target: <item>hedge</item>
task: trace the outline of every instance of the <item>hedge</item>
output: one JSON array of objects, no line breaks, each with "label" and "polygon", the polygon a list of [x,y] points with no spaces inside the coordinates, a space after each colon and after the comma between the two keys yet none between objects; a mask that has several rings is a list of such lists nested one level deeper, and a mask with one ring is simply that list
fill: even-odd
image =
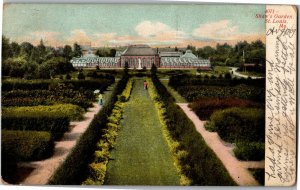
[{"label": "hedge", "polygon": [[64,161],[55,172],[51,178],[49,179],[48,184],[57,185],[76,185],[80,184],[87,178],[89,169],[88,164],[92,162],[94,152],[96,148],[96,144],[101,137],[103,133],[102,129],[105,129],[108,119],[108,117],[112,112],[114,105],[117,100],[117,96],[123,91],[126,86],[129,76],[124,74],[122,78],[118,82],[113,91],[110,98],[107,100],[101,110],[97,113],[87,129],[82,135],[71,152]]},{"label": "hedge", "polygon": [[189,106],[197,115],[201,120],[205,120],[209,119],[209,118],[214,111],[223,109],[231,107],[263,107],[264,105],[265,104],[261,104],[249,100],[245,100],[236,98],[203,98],[189,104]]},{"label": "hedge", "polygon": [[79,120],[83,119],[83,117],[84,109],[78,106],[70,104],[55,104],[57,105],[45,106],[40,105],[38,106],[34,106],[14,107],[6,107],[2,108],[2,115],[11,117],[13,116],[17,116],[19,117],[31,115],[48,116],[54,115],[54,116],[58,115],[62,115],[67,117],[71,120]]},{"label": "hedge", "polygon": [[233,107],[235,108],[230,108],[222,110],[217,111],[212,114],[210,118],[210,123],[223,140],[230,142],[237,142],[241,141],[254,142],[252,141],[264,142],[265,138],[265,110],[256,108],[237,108]]},{"label": "hedge", "polygon": [[115,104],[111,114],[108,118],[108,122],[105,129],[103,129],[104,133],[98,143],[96,149],[94,153],[94,158],[93,162],[89,166],[89,174],[87,178],[83,183],[85,185],[103,185],[105,181],[107,165],[109,161],[110,157],[110,151],[114,148],[118,130],[118,126],[122,117],[123,109],[125,104],[124,101],[128,101],[130,96],[133,84],[132,79],[129,79],[125,89],[119,97],[118,101]]},{"label": "hedge", "polygon": [[54,143],[50,133],[49,132],[33,131],[18,131],[2,130],[1,138],[2,138],[1,151],[2,149],[2,157],[9,157],[9,158],[13,157],[19,161],[28,161],[39,160],[44,159],[52,155],[54,146]]},{"label": "hedge", "polygon": [[69,130],[69,125],[70,121],[68,117],[62,115],[62,116],[58,115],[54,116],[54,115],[50,116],[40,115],[32,115],[24,113],[24,114],[20,116],[16,115],[9,115],[7,116],[3,115],[2,118],[2,129],[13,130],[34,131],[44,131],[51,132],[52,136],[56,139],[61,137],[64,133],[65,132]]},{"label": "hedge", "polygon": [[176,89],[177,87],[182,86],[200,85],[217,86],[234,86],[242,84],[251,86],[260,87],[264,87],[265,85],[265,80],[264,78],[260,79],[245,79],[243,78],[239,79],[235,78],[231,79],[221,78],[216,78],[215,76],[210,78],[207,75],[207,79],[206,77],[202,77],[201,75],[197,76],[185,74],[180,74],[172,76],[171,76],[169,80],[169,85]]},{"label": "hedge", "polygon": [[264,102],[265,100],[265,88],[261,87],[250,86],[243,84],[239,84],[241,85],[231,86],[211,86],[205,85],[201,86],[180,86],[176,88],[175,88],[181,96],[182,95],[188,102],[196,101],[203,98],[235,98]]},{"label": "hedge", "polygon": [[179,163],[181,167],[182,174],[187,177],[190,181],[190,185],[237,185],[230,176],[221,162],[210,148],[206,144],[204,140],[196,130],[193,124],[179,106],[176,105],[174,99],[164,86],[159,80],[156,75],[152,75],[152,80],[159,95],[159,100],[165,105],[163,106],[166,110],[165,115],[165,121],[170,135],[173,140],[178,142],[179,144],[176,149],[177,149],[177,157],[180,161]]},{"label": "hedge", "polygon": [[236,143],[236,146],[233,151],[236,157],[241,160],[252,161],[259,161],[264,159],[265,157],[265,143],[257,142],[240,142]]},{"label": "hedge", "polygon": [[4,80],[2,83],[2,91],[21,90],[48,90],[50,86],[54,84],[63,83],[67,85],[71,85],[72,89],[76,90],[81,89],[88,89],[92,90],[99,89],[104,90],[110,85],[115,82],[115,79],[110,77],[109,79],[105,78],[104,79],[78,80],[16,80],[12,81]]}]

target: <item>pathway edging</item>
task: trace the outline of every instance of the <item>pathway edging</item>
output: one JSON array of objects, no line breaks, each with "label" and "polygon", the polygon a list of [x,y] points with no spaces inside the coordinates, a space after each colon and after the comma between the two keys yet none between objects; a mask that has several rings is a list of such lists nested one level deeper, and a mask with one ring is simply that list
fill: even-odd
[{"label": "pathway edging", "polygon": [[30,167],[35,169],[19,184],[30,185],[37,185],[46,184],[50,178],[54,173],[59,166],[66,158],[76,144],[77,141],[86,130],[93,119],[95,114],[97,114],[101,108],[98,104],[94,103],[92,108],[88,108],[90,109],[84,115],[84,120],[80,121],[70,122],[70,126],[72,126],[69,132],[66,132],[63,137],[59,141],[55,142],[54,152],[51,158],[39,161],[29,162],[20,163],[19,166],[24,167]]},{"label": "pathway edging", "polygon": [[180,107],[194,124],[197,130],[201,135],[205,141],[208,146],[214,151],[217,156],[221,161],[227,170],[230,175],[238,185],[245,186],[258,186],[259,184],[254,178],[248,170],[248,168],[264,168],[264,161],[260,161],[256,162],[252,161],[249,162],[245,161],[240,161],[232,155],[232,148],[228,147],[223,144],[221,139],[216,132],[211,132],[207,131],[204,127],[205,122],[200,120],[196,114],[189,108],[187,103],[177,103]]}]

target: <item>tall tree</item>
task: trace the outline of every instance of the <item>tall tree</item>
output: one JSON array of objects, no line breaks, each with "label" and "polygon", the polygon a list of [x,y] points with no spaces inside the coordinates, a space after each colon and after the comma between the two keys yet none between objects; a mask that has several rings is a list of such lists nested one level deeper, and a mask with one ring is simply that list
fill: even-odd
[{"label": "tall tree", "polygon": [[9,41],[10,40],[3,35],[2,38],[2,61],[6,60],[7,58],[12,57],[13,54],[11,48]]},{"label": "tall tree", "polygon": [[78,57],[82,56],[82,53],[80,45],[79,45],[76,43],[74,43],[73,47],[74,51],[73,49],[73,55],[74,57]]},{"label": "tall tree", "polygon": [[67,45],[65,45],[63,49],[63,55],[67,60],[68,62],[72,57],[72,52],[73,54],[71,46]]}]

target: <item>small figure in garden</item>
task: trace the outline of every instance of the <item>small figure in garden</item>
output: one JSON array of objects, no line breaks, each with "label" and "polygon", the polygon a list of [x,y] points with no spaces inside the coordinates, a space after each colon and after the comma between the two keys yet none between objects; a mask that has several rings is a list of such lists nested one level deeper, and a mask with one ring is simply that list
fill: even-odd
[{"label": "small figure in garden", "polygon": [[103,95],[101,91],[98,96],[98,103],[99,105],[103,105]]},{"label": "small figure in garden", "polygon": [[146,80],[144,80],[144,89],[146,89],[147,91],[148,85],[148,84]]}]

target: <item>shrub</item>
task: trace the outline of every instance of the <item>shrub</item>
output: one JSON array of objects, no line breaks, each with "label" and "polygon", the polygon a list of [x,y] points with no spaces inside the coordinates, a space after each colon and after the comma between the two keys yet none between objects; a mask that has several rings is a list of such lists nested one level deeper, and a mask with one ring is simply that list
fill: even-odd
[{"label": "shrub", "polygon": [[33,115],[24,113],[24,114],[20,116],[16,115],[9,115],[7,116],[3,115],[2,118],[2,129],[12,130],[35,131],[44,131],[51,132],[51,133],[55,139],[56,139],[62,136],[64,132],[68,131],[70,121],[68,117],[62,115],[62,116],[58,115],[54,116],[54,115],[50,116],[40,115]]},{"label": "shrub", "polygon": [[71,78],[72,78],[70,74],[67,74],[65,78],[67,80],[71,80]]},{"label": "shrub", "polygon": [[[205,142],[198,132],[196,131],[195,127],[178,105],[176,105],[175,100],[167,90],[165,86],[160,82],[156,75],[152,75],[152,80],[154,84],[157,91],[158,97],[163,104],[166,110],[165,115],[165,121],[170,135],[173,140],[180,143],[180,149],[187,152],[183,152],[180,154],[180,166],[184,176],[186,176],[182,178],[181,184],[184,184],[185,181],[189,181],[186,183],[193,185],[237,185],[232,179],[221,162],[210,148],[208,148]],[[188,179],[192,181],[186,180]]]},{"label": "shrub", "polygon": [[78,76],[76,77],[80,80],[84,80],[85,78],[85,76],[83,72],[79,72]]},{"label": "shrub", "polygon": [[16,131],[2,130],[1,140],[2,144],[1,143],[2,149],[1,147],[2,153],[2,157],[9,157],[9,158],[13,157],[19,161],[26,161],[39,160],[44,159],[48,157],[53,153],[54,143],[50,133],[46,132],[30,131]]},{"label": "shrub", "polygon": [[249,169],[250,171],[253,175],[256,180],[262,185],[266,184],[265,183],[265,169]]},{"label": "shrub", "polygon": [[236,147],[234,149],[234,153],[237,158],[241,160],[245,160],[247,161],[251,160],[252,161],[256,161],[263,160],[265,156],[265,144],[260,142],[238,142],[237,144],[236,142]]},{"label": "shrub", "polygon": [[250,108],[229,108],[224,110],[220,110],[213,113],[210,118],[212,123],[213,121],[214,127],[222,139],[229,142],[248,141],[250,142],[255,141],[264,142],[265,136],[265,116],[264,109]]},{"label": "shrub", "polygon": [[203,98],[189,104],[189,106],[198,116],[201,120],[205,120],[209,119],[209,118],[214,111],[231,107],[261,107],[261,104],[248,100],[244,100],[236,98]]},{"label": "shrub", "polygon": [[239,84],[241,85],[231,86],[211,86],[207,85],[199,86],[180,86],[176,89],[180,95],[182,95],[187,101],[191,102],[196,101],[200,99],[207,98],[234,98],[264,102],[265,100],[265,88],[243,85],[245,84]]},{"label": "shrub", "polygon": [[63,115],[67,117],[71,120],[78,120],[83,119],[83,115],[84,111],[81,107],[75,105],[69,104],[55,104],[57,105],[45,106],[40,106],[42,105],[37,106],[11,107],[6,107],[2,108],[2,114],[5,116],[10,116],[10,117],[14,116],[23,117],[21,116],[36,115],[50,116],[52,115],[56,116],[57,115]]},{"label": "shrub", "polygon": [[106,128],[107,121],[107,116],[111,114],[115,104],[117,100],[117,96],[123,91],[126,86],[128,79],[128,75],[125,74],[118,82],[116,86],[115,86],[111,95],[102,108],[96,115],[85,132],[82,135],[76,144],[72,151],[65,160],[59,167],[55,172],[51,178],[49,179],[48,184],[59,185],[73,185],[80,184],[87,178],[89,170],[88,166],[94,155],[94,152],[97,146],[97,143],[103,134],[102,129]]}]

